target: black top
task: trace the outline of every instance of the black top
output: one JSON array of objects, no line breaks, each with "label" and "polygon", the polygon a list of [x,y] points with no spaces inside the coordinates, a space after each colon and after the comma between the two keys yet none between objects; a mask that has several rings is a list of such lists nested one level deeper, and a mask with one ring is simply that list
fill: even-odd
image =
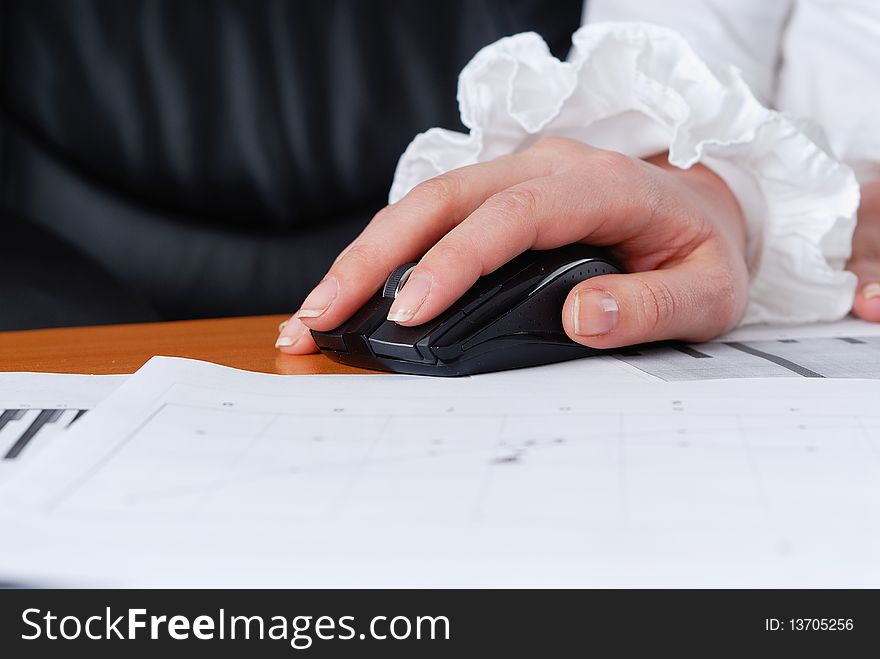
[{"label": "black top", "polygon": [[0,3],[2,88],[0,200],[4,235],[0,255],[0,328],[292,311],[341,249],[385,202],[396,161],[414,135],[434,125],[460,129],[455,95],[458,72],[479,48],[505,35],[532,29],[542,34],[557,56],[564,57],[580,18],[582,1],[464,0],[430,3],[419,0],[211,1],[24,0]]}]

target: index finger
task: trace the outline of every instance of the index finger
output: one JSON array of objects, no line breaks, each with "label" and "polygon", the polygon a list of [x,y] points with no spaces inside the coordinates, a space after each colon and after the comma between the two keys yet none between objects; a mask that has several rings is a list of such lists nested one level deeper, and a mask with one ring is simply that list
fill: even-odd
[{"label": "index finger", "polygon": [[551,165],[547,160],[535,156],[512,155],[454,170],[419,184],[402,199],[379,212],[361,234],[338,258],[319,285],[310,293],[295,316],[312,329],[327,330],[338,326],[348,318],[378,290],[395,267],[418,258],[488,198],[499,191],[528,179],[545,175]]},{"label": "index finger", "polygon": [[633,192],[648,171],[637,161],[621,158],[616,170],[611,171],[601,162],[574,171],[527,181],[496,193],[431,248],[414,269],[390,308],[388,318],[402,325],[418,325],[430,320],[446,309],[482,276],[492,272],[519,254],[530,249],[548,249],[585,240],[597,245],[618,244],[639,234],[651,215],[650,201]]}]

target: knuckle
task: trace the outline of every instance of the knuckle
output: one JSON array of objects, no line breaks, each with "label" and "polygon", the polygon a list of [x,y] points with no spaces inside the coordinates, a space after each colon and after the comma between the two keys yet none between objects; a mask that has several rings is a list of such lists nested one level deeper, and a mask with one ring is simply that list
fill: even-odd
[{"label": "knuckle", "polygon": [[646,333],[653,335],[661,334],[675,316],[677,303],[668,285],[661,281],[654,281],[650,282],[642,278],[637,278],[638,286],[639,315],[640,323]]},{"label": "knuckle", "polygon": [[531,148],[532,150],[542,152],[546,151],[555,153],[569,151],[575,148],[579,148],[583,145],[569,138],[550,136],[543,136],[535,141]]},{"label": "knuckle", "polygon": [[732,268],[720,268],[708,278],[711,287],[710,314],[719,321],[714,329],[719,333],[728,329],[737,323],[744,313],[747,300],[747,276],[741,276]]},{"label": "knuckle", "polygon": [[538,195],[532,188],[525,186],[518,187],[504,191],[493,196],[490,202],[491,208],[496,212],[504,216],[523,218],[532,218],[536,213],[538,206]]},{"label": "knuckle", "polygon": [[424,199],[426,203],[432,206],[446,207],[454,203],[461,193],[461,183],[457,175],[451,173],[447,173],[427,180],[421,183],[413,189],[414,196],[420,199]]},{"label": "knuckle", "polygon": [[436,262],[442,263],[448,266],[453,264],[458,268],[465,268],[470,264],[480,264],[479,252],[471,241],[457,238],[447,238],[436,244],[431,250],[431,258]]},{"label": "knuckle", "polygon": [[581,142],[567,138],[559,137],[541,137],[532,144],[526,151],[536,160],[545,164],[545,175],[551,175],[568,167],[574,163],[580,162],[584,155],[592,152],[593,148]]},{"label": "knuckle", "polygon": [[590,162],[598,171],[615,180],[622,181],[629,181],[638,178],[642,171],[638,162],[634,159],[620,152],[607,150],[597,150],[590,155]]},{"label": "knuckle", "polygon": [[428,261],[428,268],[438,280],[443,281],[449,277],[457,279],[463,276],[477,278],[487,273],[482,251],[471,238],[463,236],[449,236],[436,244],[426,257]]}]

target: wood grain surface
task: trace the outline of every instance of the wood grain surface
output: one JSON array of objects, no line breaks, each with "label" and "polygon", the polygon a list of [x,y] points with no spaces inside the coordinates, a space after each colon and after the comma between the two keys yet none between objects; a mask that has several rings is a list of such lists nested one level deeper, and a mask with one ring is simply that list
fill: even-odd
[{"label": "wood grain surface", "polygon": [[284,355],[274,348],[279,323],[289,316],[257,316],[249,317],[71,328],[0,332],[0,371],[22,371],[99,374],[133,373],[153,355],[189,357],[253,371],[280,374],[311,374],[366,373],[370,372],[339,364],[321,355],[294,356]]}]

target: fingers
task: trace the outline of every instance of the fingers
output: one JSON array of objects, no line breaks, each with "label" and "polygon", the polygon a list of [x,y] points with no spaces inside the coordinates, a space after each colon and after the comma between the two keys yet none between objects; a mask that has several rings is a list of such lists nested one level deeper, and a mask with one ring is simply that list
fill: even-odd
[{"label": "fingers", "polygon": [[675,339],[697,342],[708,340],[722,334],[736,324],[743,313],[746,296],[747,276],[744,265],[732,260],[727,266],[713,254],[697,254],[673,267],[642,273],[596,277],[579,284],[570,293],[563,307],[563,324],[569,337],[581,344],[600,349],[613,348],[648,342]]},{"label": "fingers", "polygon": [[852,242],[852,256],[846,268],[855,273],[858,278],[858,285],[852,311],[858,316],[868,321],[880,322],[880,180],[861,185],[861,201],[858,213],[858,222]]},{"label": "fingers", "polygon": [[859,281],[852,311],[858,316],[866,320],[874,322],[880,322],[880,260],[869,260],[865,259],[850,263],[849,269],[857,275]]},{"label": "fingers", "polygon": [[391,307],[387,318],[403,325],[418,325],[436,316],[462,295],[479,277],[493,271],[511,258],[535,245],[543,217],[552,214],[555,202],[546,179],[536,179],[507,189],[491,197],[462,223],[453,229],[428,251],[413,271]]},{"label": "fingers", "polygon": [[610,172],[603,163],[594,169],[573,174],[559,174],[526,181],[495,194],[441,239],[425,254],[390,308],[389,319],[404,325],[419,325],[438,315],[463,294],[480,277],[493,271],[522,252],[532,248],[546,249],[584,240],[598,245],[622,242],[638,233],[652,213],[643,197],[632,193],[646,174],[637,164],[622,175],[620,171]]},{"label": "fingers", "polygon": [[324,330],[336,327],[354,313],[384,282],[391,271],[400,264],[417,259],[432,245],[494,193],[535,176],[543,175],[548,166],[544,159],[507,156],[485,163],[455,170],[420,184],[399,202],[382,210],[355,241],[340,256],[322,281],[307,298],[296,315],[311,328]]},{"label": "fingers", "polygon": [[290,320],[286,321],[279,326],[279,336],[274,346],[282,352],[295,355],[302,354],[309,354],[319,351],[307,327],[297,317],[292,317]]}]

